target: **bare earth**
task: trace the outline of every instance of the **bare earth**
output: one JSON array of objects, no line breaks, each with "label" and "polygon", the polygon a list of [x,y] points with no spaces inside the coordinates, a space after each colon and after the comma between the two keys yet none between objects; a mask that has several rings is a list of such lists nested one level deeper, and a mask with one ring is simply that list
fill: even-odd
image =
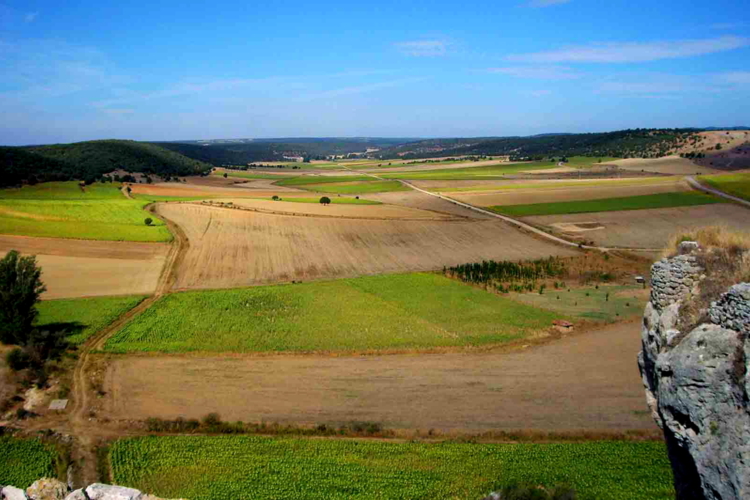
[{"label": "bare earth", "polygon": [[540,189],[520,189],[497,192],[465,193],[446,193],[451,197],[463,202],[479,206],[501,206],[583,200],[590,200],[645,195],[690,190],[689,184],[679,178],[665,178],[663,182],[643,185],[618,185],[614,183],[610,185],[595,185],[567,186],[556,188],[550,188],[548,184]]},{"label": "bare earth", "polygon": [[189,247],[177,270],[176,289],[236,287],[284,281],[340,278],[371,274],[431,270],[444,266],[487,259],[514,260],[546,257],[550,255],[573,255],[575,251],[532,238],[499,220],[420,221],[390,220],[368,220],[306,216],[278,215],[193,204],[161,204],[157,211],[182,227],[189,241]]},{"label": "bare earth", "polygon": [[642,159],[636,158],[624,159],[607,162],[608,165],[616,165],[621,168],[628,170],[644,170],[648,172],[681,175],[689,175],[719,173],[718,170],[698,165],[690,160],[675,155],[661,158],[651,159]]},{"label": "bare earth", "polygon": [[[582,234],[586,241],[592,240],[598,245],[631,248],[663,248],[674,234],[690,228],[712,225],[724,225],[733,230],[746,232],[750,230],[750,210],[737,205],[727,203],[689,207],[577,214],[526,217],[522,220],[561,234],[562,224],[583,224],[591,227],[602,226],[602,229],[591,230]],[[574,232],[566,233],[562,230],[563,236],[580,237],[581,233]]]},{"label": "bare earth", "polygon": [[[483,161],[470,161],[455,163],[448,163],[444,164],[436,163],[417,164],[386,168],[359,168],[353,165],[352,167],[364,172],[381,173],[390,173],[413,172],[450,169],[459,168],[465,168],[498,165],[503,164],[501,166],[518,164],[522,162],[502,162],[498,160],[485,160]],[[384,160],[383,165],[388,165]]]},{"label": "bare earth", "polygon": [[639,322],[630,322],[559,340],[549,344],[508,353],[404,355],[329,358],[312,356],[230,357],[114,357],[105,379],[105,415],[111,419],[177,418],[199,418],[214,410],[227,420],[259,421],[304,424],[339,423],[356,420],[379,422],[390,428],[476,431],[522,429],[546,431],[652,429],[656,426],[648,414],[636,361],[640,343]]},{"label": "bare earth", "polygon": [[24,254],[37,255],[37,260],[43,270],[42,278],[48,289],[42,298],[47,299],[108,295],[148,294],[154,291],[163,266],[169,245],[161,243],[91,241],[0,235],[0,256],[14,249]]}]

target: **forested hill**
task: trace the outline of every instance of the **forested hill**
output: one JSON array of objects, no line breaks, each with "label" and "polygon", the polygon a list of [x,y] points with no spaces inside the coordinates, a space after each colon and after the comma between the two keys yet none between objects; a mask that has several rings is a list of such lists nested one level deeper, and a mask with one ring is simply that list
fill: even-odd
[{"label": "forested hill", "polygon": [[153,144],[122,140],[99,140],[68,144],[21,147],[0,147],[0,186],[12,186],[27,182],[38,182],[58,180],[81,180],[92,181],[113,170],[121,169],[130,172],[137,172],[162,176],[183,176],[200,174],[209,171],[211,166],[203,162]]},{"label": "forested hill", "polygon": [[575,156],[646,157],[659,157],[673,153],[695,141],[698,130],[692,129],[633,129],[603,133],[569,134],[547,134],[529,137],[484,138],[464,139],[458,145],[455,139],[421,141],[384,150],[378,154],[384,159],[400,157],[405,158],[471,155],[509,155],[519,157],[550,156]]}]

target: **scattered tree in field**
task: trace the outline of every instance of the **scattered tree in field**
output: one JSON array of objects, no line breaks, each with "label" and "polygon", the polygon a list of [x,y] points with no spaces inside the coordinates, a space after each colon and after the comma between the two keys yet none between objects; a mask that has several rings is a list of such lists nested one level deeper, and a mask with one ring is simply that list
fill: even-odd
[{"label": "scattered tree in field", "polygon": [[0,342],[5,344],[26,345],[30,338],[34,322],[38,315],[36,305],[39,301],[40,295],[47,290],[41,280],[41,269],[37,266],[35,256],[21,257],[17,251],[11,250],[0,262]]},{"label": "scattered tree in field", "polygon": [[224,178],[228,178],[228,174],[225,172],[223,175]]},{"label": "scattered tree in field", "polygon": [[153,221],[153,219],[151,218],[146,218],[144,221],[145,225],[150,226],[152,225]]},{"label": "scattered tree in field", "polygon": [[323,205],[327,205],[331,203],[330,197],[324,196],[320,198],[320,203]]},{"label": "scattered tree in field", "polygon": [[273,201],[279,201],[280,199],[278,195],[273,195],[272,198]]}]

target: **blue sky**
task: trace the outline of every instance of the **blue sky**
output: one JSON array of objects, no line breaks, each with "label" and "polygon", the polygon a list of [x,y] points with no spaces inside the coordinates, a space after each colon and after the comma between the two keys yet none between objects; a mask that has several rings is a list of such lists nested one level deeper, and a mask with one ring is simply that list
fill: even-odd
[{"label": "blue sky", "polygon": [[750,10],[745,2],[542,0],[451,2],[441,0],[360,2],[298,1],[135,2],[0,0],[0,144],[33,144],[107,138],[147,140],[304,136],[386,136],[431,137],[523,135],[550,132],[586,132],[627,128],[748,125],[750,121]]}]

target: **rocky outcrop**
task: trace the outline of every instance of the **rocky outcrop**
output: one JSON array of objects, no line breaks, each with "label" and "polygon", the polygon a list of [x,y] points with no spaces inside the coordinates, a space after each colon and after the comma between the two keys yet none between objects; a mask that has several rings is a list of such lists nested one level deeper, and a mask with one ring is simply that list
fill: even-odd
[{"label": "rocky outcrop", "polygon": [[159,498],[145,494],[135,489],[98,483],[92,484],[85,488],[69,492],[67,485],[57,479],[43,478],[32,484],[26,491],[12,486],[0,487],[0,500],[163,500]]},{"label": "rocky outcrop", "polygon": [[657,423],[663,430],[673,470],[678,500],[724,500],[750,498],[750,383],[747,366],[750,355],[750,284],[733,285],[695,316],[703,319],[696,325],[681,326],[683,307],[693,306],[700,284],[712,278],[705,275],[699,258],[701,250],[693,243],[680,245],[681,255],[658,262],[652,268],[652,293],[644,313],[642,333],[642,349],[638,360],[649,406]]}]

